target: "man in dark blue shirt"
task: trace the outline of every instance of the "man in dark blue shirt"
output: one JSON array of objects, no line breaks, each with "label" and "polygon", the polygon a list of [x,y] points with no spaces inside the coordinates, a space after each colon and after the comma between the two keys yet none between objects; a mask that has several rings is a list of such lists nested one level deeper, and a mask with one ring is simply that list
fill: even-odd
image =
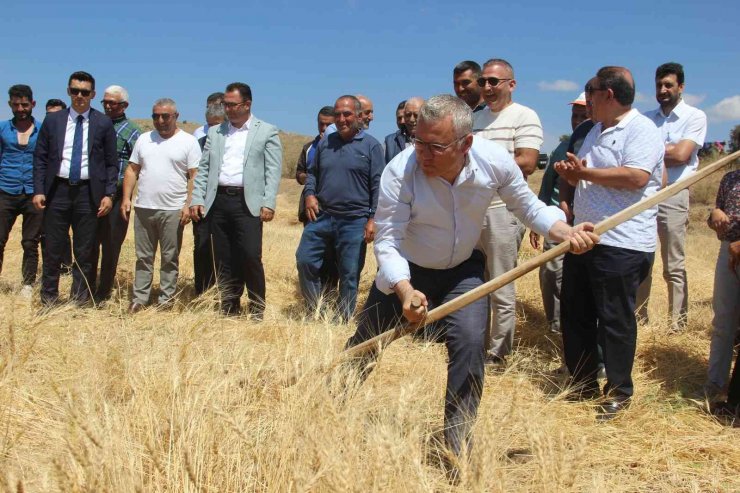
[{"label": "man in dark blue shirt", "polygon": [[22,294],[30,299],[32,292],[32,285],[35,281],[39,257],[38,250],[43,220],[43,212],[34,207],[32,201],[34,192],[33,177],[33,155],[40,125],[32,116],[32,111],[35,106],[31,87],[20,84],[12,86],[9,90],[9,102],[13,115],[12,119],[0,123],[0,270],[2,270],[3,254],[12,227],[19,214],[23,217],[21,244],[23,248],[22,273]]},{"label": "man in dark blue shirt", "polygon": [[374,240],[375,230],[374,217],[378,196],[380,177],[385,164],[382,146],[378,141],[362,130],[361,103],[356,97],[347,95],[339,98],[334,105],[336,132],[329,135],[319,143],[314,161],[309,167],[305,188],[306,215],[309,221],[305,226],[296,255],[301,290],[310,310],[316,310],[322,291],[320,274],[326,248],[333,244],[336,251],[340,282],[339,293],[339,315],[346,321],[351,317],[355,309],[360,273],[364,264],[366,244]]}]

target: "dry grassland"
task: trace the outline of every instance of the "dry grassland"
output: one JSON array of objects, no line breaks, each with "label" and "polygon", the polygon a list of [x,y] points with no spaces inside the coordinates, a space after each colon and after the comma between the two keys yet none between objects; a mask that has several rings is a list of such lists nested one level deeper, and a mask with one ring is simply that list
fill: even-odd
[{"label": "dry grassland", "polygon": [[[740,431],[719,424],[690,399],[699,392],[706,370],[714,265],[719,243],[703,224],[707,208],[696,196],[687,248],[691,298],[689,329],[681,335],[667,335],[666,292],[657,258],[650,325],[640,327],[634,404],[619,418],[609,424],[596,424],[593,404],[565,402],[557,369],[561,364],[559,340],[547,333],[535,272],[519,280],[518,349],[505,373],[487,375],[471,458],[461,466],[461,482],[451,485],[440,466],[442,413],[446,373],[445,346],[402,340],[390,347],[367,382],[343,400],[331,398],[332,385],[321,372],[309,372],[294,386],[286,388],[280,382],[298,368],[309,369],[332,360],[354,328],[306,318],[298,292],[294,255],[302,229],[294,218],[299,188],[291,180],[283,180],[276,220],[265,227],[263,254],[267,272],[268,304],[264,324],[219,316],[215,293],[201,300],[192,299],[192,237],[188,228],[182,255],[179,302],[171,312],[150,309],[132,317],[126,314],[134,267],[133,230],[128,233],[119,268],[120,289],[111,301],[96,309],[64,307],[42,317],[20,294],[20,227],[15,228],[8,246],[0,296],[0,491],[219,492],[264,491],[615,491],[675,492],[740,491]],[[364,300],[377,264],[369,254],[361,286],[360,303]],[[712,198],[718,180],[703,193]],[[69,277],[63,279],[62,292],[69,291]],[[535,255],[526,245],[522,257]]]}]

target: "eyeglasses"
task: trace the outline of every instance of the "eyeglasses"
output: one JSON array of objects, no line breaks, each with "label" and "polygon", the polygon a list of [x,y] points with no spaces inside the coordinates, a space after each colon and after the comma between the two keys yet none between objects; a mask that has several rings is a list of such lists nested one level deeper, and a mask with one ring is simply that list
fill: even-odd
[{"label": "eyeglasses", "polygon": [[167,121],[171,119],[174,115],[175,114],[165,113],[153,113],[151,116],[153,120],[156,120],[161,118],[162,120]]},{"label": "eyeglasses", "polygon": [[417,150],[424,149],[436,155],[442,155],[449,148],[456,143],[463,139],[467,137],[467,134],[453,141],[446,145],[435,143],[427,143],[417,138],[412,138],[412,142]]},{"label": "eyeglasses", "polygon": [[221,104],[225,107],[223,108],[228,108],[230,109],[235,108],[240,105],[242,105],[246,102],[237,102],[239,103],[233,102],[225,102],[225,101]]},{"label": "eyeglasses", "polygon": [[479,87],[483,88],[487,83],[493,87],[497,86],[504,81],[509,81],[513,79],[509,78],[505,78],[501,79],[496,77],[481,77],[476,80]]},{"label": "eyeglasses", "polygon": [[120,105],[124,103],[123,101],[105,100],[101,100],[100,103],[104,106],[108,105],[109,106],[116,106]]},{"label": "eyeglasses", "polygon": [[609,89],[606,87],[594,87],[589,84],[588,83],[585,87],[585,93],[590,96],[591,95],[595,92],[598,91],[604,91]]},{"label": "eyeglasses", "polygon": [[88,97],[92,94],[92,90],[73,88],[69,87],[71,88],[68,88],[70,94],[74,96],[82,95],[84,97]]}]

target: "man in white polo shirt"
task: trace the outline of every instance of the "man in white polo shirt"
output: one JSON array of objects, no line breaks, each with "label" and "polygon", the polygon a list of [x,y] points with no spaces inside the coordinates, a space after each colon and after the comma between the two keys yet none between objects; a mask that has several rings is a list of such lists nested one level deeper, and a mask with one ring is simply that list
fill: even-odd
[{"label": "man in white polo shirt", "polygon": [[[499,144],[505,148],[514,159],[525,179],[535,170],[539,153],[543,140],[543,132],[539,118],[533,110],[512,101],[512,94],[516,87],[513,68],[510,63],[502,59],[490,59],[484,64],[482,74],[477,80],[488,108],[474,113],[473,129],[476,135]],[[523,224],[507,210],[503,201],[495,194],[487,212],[479,245],[486,255],[488,277],[492,279],[516,267],[518,252],[525,230]],[[516,294],[513,282],[491,294],[491,315],[489,323],[490,338],[488,344],[487,362],[500,365],[512,350],[516,320]]]},{"label": "man in white polo shirt", "polygon": [[178,265],[184,225],[190,221],[189,209],[194,179],[201,156],[200,145],[195,137],[177,128],[177,105],[172,99],[162,98],[154,103],[152,117],[155,130],[142,134],[135,144],[124,178],[121,213],[127,221],[131,210],[131,200],[135,183],[139,181],[134,225],[136,260],[133,298],[128,311],[133,314],[141,310],[148,304],[152,285],[154,258],[159,245],[161,253],[159,306],[170,304],[175,294],[178,275]]},{"label": "man in white polo shirt", "polygon": [[[699,165],[698,151],[703,145],[707,129],[707,119],[704,112],[687,104],[682,97],[684,86],[684,73],[682,65],[670,62],[657,67],[655,79],[656,95],[659,107],[644,114],[661,130],[665,149],[664,161],[667,172],[667,184],[670,185],[693,174]],[[688,299],[688,286],[685,265],[685,240],[688,222],[689,202],[689,190],[685,189],[659,205],[657,220],[663,266],[663,275],[668,287],[668,305],[671,322],[671,332],[678,332],[684,329],[687,321]],[[647,322],[648,316],[647,311],[653,275],[649,274],[638,290],[637,304],[639,317]]]},{"label": "man in white polo shirt", "polygon": [[[639,214],[601,235],[601,243],[582,256],[565,254],[561,295],[561,316],[565,361],[574,383],[577,398],[597,397],[600,392],[597,376],[599,359],[598,346],[602,347],[607,380],[604,392],[609,398],[600,404],[597,420],[609,420],[628,405],[633,392],[631,373],[636,349],[637,327],[634,311],[636,291],[651,267],[657,240],[656,224],[657,206]],[[655,193],[661,185],[664,147],[659,131],[650,120],[631,107],[635,92],[633,79],[629,70],[622,67],[602,67],[586,86],[587,103],[592,109],[592,119],[596,124],[586,137],[577,157],[569,152],[568,159],[556,164],[556,171],[576,188],[574,204],[575,224],[586,222],[597,223]]]}]

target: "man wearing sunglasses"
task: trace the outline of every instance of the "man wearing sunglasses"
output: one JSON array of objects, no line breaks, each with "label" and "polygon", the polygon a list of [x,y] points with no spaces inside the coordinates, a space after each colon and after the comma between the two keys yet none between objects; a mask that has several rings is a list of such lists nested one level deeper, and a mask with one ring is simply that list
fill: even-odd
[{"label": "man wearing sunglasses", "polygon": [[116,140],[119,169],[116,192],[113,200],[112,213],[106,215],[98,220],[97,243],[93,251],[93,267],[96,272],[100,257],[100,268],[97,278],[91,285],[95,287],[94,299],[97,304],[109,298],[113,287],[122,244],[126,236],[129,223],[118,212],[121,206],[123,181],[132,151],[137,140],[141,134],[141,130],[136,123],[126,117],[125,111],[129,105],[129,97],[126,89],[117,85],[112,85],[105,89],[101,104],[106,115],[112,120],[116,134]]},{"label": "man wearing sunglasses", "polygon": [[[357,329],[346,345],[351,347],[395,326],[401,317],[412,323],[421,321],[427,311],[483,285],[485,262],[483,254],[475,248],[480,236],[481,225],[494,193],[502,198],[515,214],[536,231],[557,242],[570,240],[572,252],[588,251],[599,240],[588,223],[572,228],[564,222],[565,214],[556,207],[544,205],[529,189],[513,159],[503,148],[472,134],[472,111],[464,101],[451,95],[431,97],[421,108],[414,146],[404,151],[386,167],[381,179],[376,219],[378,227],[375,249],[379,270],[359,319]],[[451,451],[459,455],[465,450],[481,398],[484,378],[484,346],[486,337],[487,301],[482,298],[452,312],[438,323],[436,329],[444,335],[448,353],[447,386],[444,409],[444,437]],[[373,353],[356,362],[363,377],[367,375],[377,354]]]},{"label": "man wearing sunglasses", "polygon": [[[514,159],[525,179],[535,170],[540,148],[543,141],[543,132],[539,117],[532,109],[514,102],[511,97],[516,87],[513,68],[505,59],[490,59],[484,65],[482,75],[477,80],[488,108],[474,114],[474,131],[478,136],[492,141],[504,147]],[[525,231],[521,222],[507,210],[502,200],[495,196],[486,215],[480,245],[486,255],[488,277],[492,279],[516,267],[519,248]],[[487,362],[497,366],[503,365],[513,347],[516,318],[516,294],[513,282],[491,294],[490,336]]]},{"label": "man wearing sunglasses", "polygon": [[81,305],[89,303],[92,294],[90,289],[94,280],[93,251],[96,245],[97,220],[110,213],[117,186],[119,171],[115,131],[111,118],[89,106],[95,95],[95,80],[88,72],[78,71],[69,76],[67,92],[71,99],[71,108],[48,114],[41,127],[34,155],[34,206],[45,211],[44,218],[45,247],[43,251],[43,267],[41,293],[42,306],[49,307],[57,303],[59,298],[58,286],[62,257],[70,226],[73,232],[74,265],[72,275],[71,299]]},{"label": "man wearing sunglasses", "polygon": [[[565,361],[577,391],[576,398],[596,398],[602,393],[597,378],[599,360],[598,347],[602,349],[607,381],[603,390],[607,398],[599,404],[598,421],[610,420],[628,406],[634,389],[631,375],[637,340],[637,325],[634,310],[638,286],[646,277],[651,267],[657,240],[657,205],[603,233],[600,245],[584,256],[565,255],[561,294],[561,316]],[[607,66],[600,69],[586,85],[586,97],[595,125],[588,134],[577,156],[568,152],[566,160],[556,163],[555,170],[572,186],[576,187],[574,203],[575,225],[585,221],[597,223],[655,193],[661,186],[664,143],[659,130],[651,120],[631,107],[636,93],[632,74],[624,67]]]}]

